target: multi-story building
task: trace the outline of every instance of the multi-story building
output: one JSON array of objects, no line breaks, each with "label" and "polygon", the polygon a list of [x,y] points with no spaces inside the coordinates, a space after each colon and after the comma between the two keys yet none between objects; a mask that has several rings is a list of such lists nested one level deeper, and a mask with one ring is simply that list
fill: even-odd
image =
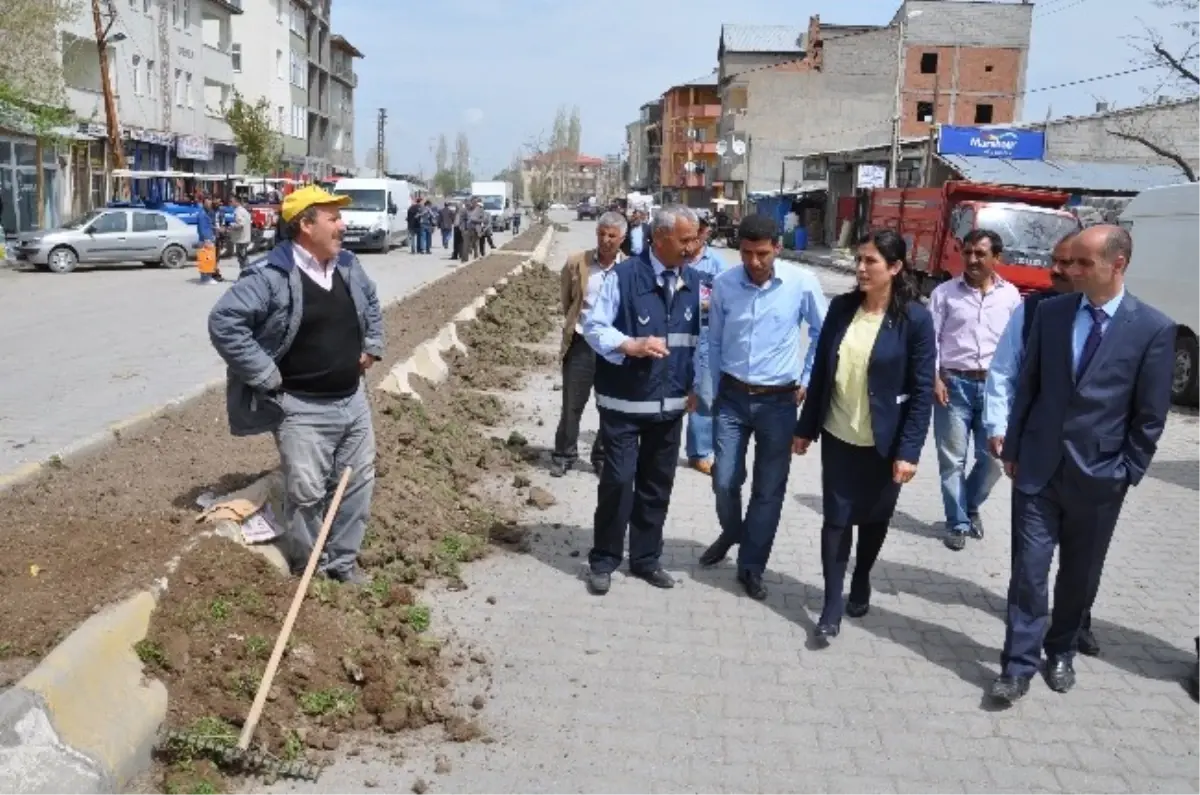
[{"label": "multi-story building", "polygon": [[356,169],[354,145],[355,117],[354,92],[357,86],[357,78],[354,68],[354,60],[365,56],[342,36],[336,34],[331,37],[332,58],[331,63],[331,132],[332,142],[330,158],[332,170],[336,173],[344,176],[353,173]]},{"label": "multi-story building", "polygon": [[660,163],[660,183],[664,192],[664,201],[676,201],[692,206],[707,207],[711,198],[718,159],[717,151],[718,127],[721,111],[716,70],[706,75],[670,88],[662,97],[662,153]]},{"label": "multi-story building", "polygon": [[[233,41],[231,45],[231,56],[235,88],[245,102],[254,105],[265,99],[269,106],[272,125],[281,136],[285,149],[304,155],[306,151],[306,142],[303,137],[294,137],[291,121],[292,91],[290,84],[291,21],[287,0],[257,1],[245,4],[244,13],[233,20]],[[244,163],[239,163],[239,172],[244,170]]]},{"label": "multi-story building", "polygon": [[523,161],[521,175],[522,195],[532,202],[543,200],[569,203],[576,203],[592,197],[602,200],[607,197],[599,195],[603,182],[601,174],[605,163],[604,159],[581,154],[574,156],[566,152],[552,152],[535,155]]},{"label": "multi-story building", "polygon": [[[242,13],[242,0],[115,0],[108,8],[112,16],[107,48],[110,86],[114,96],[128,167],[138,170],[217,174],[235,173],[236,147],[222,115],[232,95],[235,57],[231,20]],[[92,16],[83,12],[59,30],[67,102],[86,132],[102,139],[106,122],[103,91]],[[104,201],[108,196],[103,167],[91,170],[91,191],[77,183],[77,207],[84,198],[88,206]]]},{"label": "multi-story building", "polygon": [[[884,144],[891,141],[899,91],[899,137],[925,136],[934,122],[949,124],[1007,123],[1019,116],[1024,87],[1033,7],[1031,3],[949,2],[942,0],[905,0],[889,24],[873,26],[828,25],[813,16],[806,27],[723,25],[718,51],[722,113],[719,134],[731,150],[736,142],[740,154],[723,156],[718,173],[730,198],[743,198],[747,192],[778,190],[782,179],[787,189],[797,182],[821,180],[820,163],[793,166],[790,178],[788,163],[813,153]],[[920,164],[906,163],[902,168],[919,170]]]}]

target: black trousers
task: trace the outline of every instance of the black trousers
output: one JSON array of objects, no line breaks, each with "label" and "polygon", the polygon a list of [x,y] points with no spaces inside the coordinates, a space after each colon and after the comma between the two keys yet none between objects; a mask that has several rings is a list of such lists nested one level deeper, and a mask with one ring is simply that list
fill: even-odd
[{"label": "black trousers", "polygon": [[[820,623],[836,625],[840,623],[844,610],[843,588],[853,540],[852,527],[847,525],[832,525],[827,523],[822,526],[821,543],[822,568],[825,592]],[[850,601],[861,603],[868,602],[871,594],[870,573],[880,553],[888,532],[889,523],[885,521],[859,524],[855,567],[851,582]]]},{"label": "black trousers", "polygon": [[453,229],[453,238],[451,259],[457,260],[461,258],[463,242],[463,237],[462,230],[456,226]]},{"label": "black trousers", "polygon": [[588,556],[591,571],[610,574],[619,567],[624,556],[624,539],[627,527],[629,534],[629,565],[631,571],[649,573],[659,568],[663,549],[663,530],[677,467],[683,424],[683,414],[673,419],[643,418],[600,409],[601,442],[604,449],[604,461],[600,476],[594,520],[594,545]]},{"label": "black trousers", "polygon": [[[582,415],[589,401],[593,387],[596,364],[596,354],[580,334],[575,333],[562,362],[562,404],[559,423],[556,432],[553,459],[556,463],[570,465],[578,459],[578,440]],[[603,446],[598,434],[592,446],[590,458],[593,468],[603,463]]]}]

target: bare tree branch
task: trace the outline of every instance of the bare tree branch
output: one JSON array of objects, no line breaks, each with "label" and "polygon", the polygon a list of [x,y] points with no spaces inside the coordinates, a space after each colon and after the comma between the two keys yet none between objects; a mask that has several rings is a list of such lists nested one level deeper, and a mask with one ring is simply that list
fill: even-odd
[{"label": "bare tree branch", "polygon": [[1133,142],[1145,147],[1158,156],[1171,161],[1181,169],[1189,182],[1196,182],[1197,178],[1194,170],[1183,157],[1159,145],[1143,136],[1118,130],[1108,129],[1107,133],[1123,140]]},{"label": "bare tree branch", "polygon": [[1179,76],[1196,84],[1200,84],[1200,76],[1194,71],[1189,69],[1160,43],[1153,43],[1152,50],[1167,66],[1175,71]]}]

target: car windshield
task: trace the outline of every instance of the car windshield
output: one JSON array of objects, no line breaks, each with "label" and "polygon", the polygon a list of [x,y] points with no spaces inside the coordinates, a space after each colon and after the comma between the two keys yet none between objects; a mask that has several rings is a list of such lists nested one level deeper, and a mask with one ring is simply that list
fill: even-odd
[{"label": "car windshield", "polygon": [[350,197],[352,203],[345,209],[375,212],[383,212],[386,208],[386,193],[382,190],[352,189],[338,189],[334,195]]},{"label": "car windshield", "polygon": [[[1000,235],[1007,255],[1010,251],[1017,259],[1022,255],[1047,255],[1059,241],[1068,234],[1079,229],[1079,221],[1070,215],[1042,211],[1037,209],[998,205],[985,205],[980,208],[976,223],[976,228],[994,231]],[[1038,256],[1038,263],[1024,262],[1019,264],[1039,264],[1043,258]],[[1048,265],[1048,256],[1044,260]]]},{"label": "car windshield", "polygon": [[503,209],[503,197],[497,196],[484,196],[482,199],[482,203],[485,210],[490,210],[494,211]]},{"label": "car windshield", "polygon": [[80,229],[100,215],[100,211],[90,211],[82,215],[67,221],[61,225],[61,229]]}]

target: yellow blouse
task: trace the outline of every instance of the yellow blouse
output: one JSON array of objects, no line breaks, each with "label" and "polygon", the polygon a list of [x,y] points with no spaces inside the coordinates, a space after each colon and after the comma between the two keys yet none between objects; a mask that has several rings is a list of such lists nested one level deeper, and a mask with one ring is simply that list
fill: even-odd
[{"label": "yellow blouse", "polygon": [[868,367],[872,351],[884,317],[884,313],[874,314],[865,313],[860,307],[849,325],[840,345],[832,398],[824,430],[846,443],[857,446],[870,447],[874,445],[868,390]]}]

